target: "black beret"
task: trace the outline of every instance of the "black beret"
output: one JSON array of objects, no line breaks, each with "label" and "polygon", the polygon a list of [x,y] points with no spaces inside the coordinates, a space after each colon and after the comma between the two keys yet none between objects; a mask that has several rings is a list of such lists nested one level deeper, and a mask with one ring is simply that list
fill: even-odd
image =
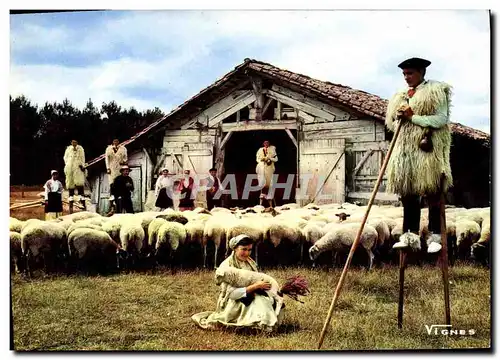
[{"label": "black beret", "polygon": [[404,69],[412,68],[413,69],[424,69],[428,67],[431,63],[430,61],[424,59],[418,58],[411,58],[401,62],[398,66],[399,68]]}]

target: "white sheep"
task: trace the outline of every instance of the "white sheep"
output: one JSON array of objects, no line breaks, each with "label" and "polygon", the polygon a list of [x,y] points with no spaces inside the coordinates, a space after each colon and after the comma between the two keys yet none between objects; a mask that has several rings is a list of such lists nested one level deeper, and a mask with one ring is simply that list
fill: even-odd
[{"label": "white sheep", "polygon": [[92,271],[96,269],[101,272],[105,272],[111,270],[115,270],[118,268],[117,261],[118,261],[117,254],[122,254],[119,246],[106,232],[87,228],[77,228],[68,236],[68,245],[70,257],[72,262],[79,270]]},{"label": "white sheep", "polygon": [[17,232],[10,231],[10,250],[11,268],[11,272],[14,272],[16,267],[18,272],[22,273],[24,268],[22,252],[21,243],[21,234]]},{"label": "white sheep", "polygon": [[140,219],[136,219],[133,221],[125,221],[122,225],[120,229],[119,235],[121,247],[125,252],[127,261],[129,266],[136,264],[140,257],[144,245],[145,239],[145,233],[141,223]]},{"label": "white sheep", "polygon": [[206,267],[207,250],[207,246],[209,242],[213,242],[215,250],[214,259],[214,268],[218,267],[218,257],[219,251],[222,247],[226,245],[226,225],[234,221],[234,217],[231,214],[223,216],[220,215],[215,216],[206,222],[203,233],[204,257],[204,267]]},{"label": "white sheep", "polygon": [[46,272],[52,271],[57,264],[57,261],[66,257],[67,253],[67,239],[66,230],[61,226],[56,223],[41,221],[27,221],[21,233],[21,246],[24,259],[26,259],[26,268],[32,276],[32,261],[37,259],[40,255],[43,256]]},{"label": "white sheep", "polygon": [[472,244],[471,249],[471,259],[479,262],[484,265],[488,264],[490,260],[489,257],[489,253],[491,237],[490,222],[490,218],[485,218],[482,223],[480,238],[476,243]]},{"label": "white sheep", "polygon": [[265,292],[275,301],[276,305],[275,312],[277,316],[281,310],[283,303],[283,297],[279,295],[280,288],[278,282],[272,277],[264,273],[251,271],[228,266],[222,266],[217,269],[215,277],[217,286],[224,282],[233,287],[240,288],[249,286],[259,281],[264,281],[271,284],[271,288]]},{"label": "white sheep", "polygon": [[464,219],[461,219],[456,221],[455,225],[456,229],[457,247],[458,253],[458,257],[464,259],[468,258],[470,254],[470,250],[472,245],[479,240],[481,233],[481,229],[479,225],[476,221]]},{"label": "white sheep", "polygon": [[77,223],[72,223],[67,229],[67,235],[68,235],[76,229],[81,228],[88,228],[98,230],[102,230],[102,227],[99,225],[92,224],[87,222],[75,222]]},{"label": "white sheep", "polygon": [[10,217],[9,228],[10,231],[19,233],[22,231],[22,227],[24,223],[25,222],[12,217]]},{"label": "white sheep", "polygon": [[[362,223],[353,223],[351,224],[343,224],[336,229],[327,233],[310,248],[309,251],[310,256],[313,261],[324,251],[334,250],[340,252],[349,251],[353,243]],[[360,239],[359,246],[365,250],[369,258],[368,270],[370,270],[372,266],[374,256],[372,250],[378,239],[378,233],[371,225],[365,225]]]},{"label": "white sheep", "polygon": [[151,221],[148,227],[148,246],[150,251],[152,251],[157,248],[156,247],[158,232],[161,226],[167,222],[168,221],[162,218],[155,218],[155,219]]},{"label": "white sheep", "polygon": [[[162,225],[158,231],[156,246],[154,251],[154,255],[156,259],[162,260],[164,255],[165,256],[169,255],[171,261],[174,260],[174,256],[180,246],[184,244],[186,239],[187,233],[185,227],[180,223],[173,221],[168,221]],[[174,264],[171,262],[172,267]]]},{"label": "white sheep", "polygon": [[[299,247],[300,253],[299,258],[299,262],[302,262],[303,256],[303,240],[301,228],[294,223],[281,220],[272,220],[268,222],[267,229],[263,240],[266,240],[273,245],[275,251],[277,251],[278,246],[285,240],[289,241],[289,245],[293,247]],[[279,260],[291,260],[289,259],[284,259],[285,255],[289,253],[288,249],[286,252],[281,252],[281,256],[274,260],[277,262]]]}]

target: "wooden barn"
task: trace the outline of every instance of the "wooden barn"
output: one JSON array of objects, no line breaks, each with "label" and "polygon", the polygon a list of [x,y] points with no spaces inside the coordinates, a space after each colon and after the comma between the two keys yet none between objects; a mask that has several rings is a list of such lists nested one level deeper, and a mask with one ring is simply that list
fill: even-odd
[{"label": "wooden barn", "polygon": [[[223,184],[228,174],[234,174],[235,183],[227,183],[238,196],[224,197],[225,206],[244,206],[257,204],[259,191],[253,191],[247,199],[242,199],[247,174],[255,174],[256,152],[266,139],[276,146],[278,155],[276,166],[279,184],[291,183],[292,191],[287,195],[283,188],[275,191],[277,205],[295,201],[303,205],[312,201],[316,203],[354,201],[366,202],[370,197],[391,138],[384,125],[384,118],[387,101],[375,95],[341,85],[314,79],[255,60],[246,59],[242,64],[125,142],[129,153],[129,164],[137,190],[134,194],[134,207],[137,212],[150,209],[154,201],[153,188],[161,167],[166,166],[171,173],[182,174],[182,169],[190,169],[192,174],[205,177],[211,167],[215,167]],[[488,206],[490,198],[490,135],[453,122],[452,170],[456,187],[449,193],[449,201],[464,206]],[[92,188],[92,200],[101,214],[107,210],[109,191],[102,155],[89,162],[90,183]],[[386,194],[383,181],[376,198],[380,201],[396,202],[397,196]],[[203,206],[205,201],[203,193],[198,193],[197,205]]]}]

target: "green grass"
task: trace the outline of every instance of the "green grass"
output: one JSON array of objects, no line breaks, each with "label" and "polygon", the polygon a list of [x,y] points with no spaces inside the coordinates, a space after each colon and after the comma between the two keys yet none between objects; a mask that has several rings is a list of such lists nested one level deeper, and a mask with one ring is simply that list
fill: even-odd
[{"label": "green grass", "polygon": [[[14,321],[14,346],[17,351],[33,350],[316,350],[319,337],[341,269],[328,271],[293,268],[285,270],[274,270],[267,272],[281,282],[293,274],[300,273],[308,279],[312,293],[302,304],[286,298],[287,313],[283,327],[275,334],[240,334],[229,331],[214,332],[197,328],[190,318],[193,313],[215,309],[218,292],[212,271],[198,271],[182,272],[172,275],[166,272],[153,275],[134,273],[103,277],[63,276],[27,281],[16,275],[12,276],[12,302]],[[454,329],[476,329],[474,336],[456,336],[428,335],[424,325],[444,323],[443,289],[440,269],[436,267],[409,267],[406,272],[404,325],[402,330],[397,329],[398,268],[376,269],[369,273],[356,269],[350,270],[332,318],[322,349],[327,350],[490,348],[490,272],[481,268],[462,266],[450,269],[451,318]]]}]

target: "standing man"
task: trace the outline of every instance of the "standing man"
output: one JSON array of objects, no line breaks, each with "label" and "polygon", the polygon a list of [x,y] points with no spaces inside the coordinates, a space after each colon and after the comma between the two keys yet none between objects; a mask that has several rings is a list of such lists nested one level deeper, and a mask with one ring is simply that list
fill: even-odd
[{"label": "standing man", "polygon": [[[119,144],[119,140],[115,138],[112,142],[112,145],[107,146],[105,153],[105,160],[108,177],[109,181],[110,191],[112,193],[112,189],[113,183],[116,177],[120,175],[120,167],[127,164],[128,158],[127,150],[125,146]],[[112,194],[109,199],[110,203],[110,211],[113,212],[115,207],[114,202],[114,198]]]},{"label": "standing man", "polygon": [[75,187],[80,198],[80,202],[84,210],[86,210],[86,205],[84,195],[85,169],[85,155],[83,147],[75,140],[71,140],[71,145],[67,147],[64,156],[64,160],[65,164],[64,171],[66,179],[66,187],[69,191],[69,210],[71,214],[73,211],[73,204],[74,200],[78,200],[78,198],[75,194]]},{"label": "standing man", "polygon": [[190,175],[190,170],[184,170],[184,178],[180,180],[179,186],[178,187],[178,191],[180,192],[179,211],[190,210],[194,209],[193,188],[194,190],[194,179]]},{"label": "standing man", "polygon": [[262,205],[264,199],[267,199],[267,195],[270,187],[272,184],[272,178],[275,171],[275,164],[278,160],[277,154],[275,146],[270,145],[269,141],[265,140],[263,143],[263,147],[259,148],[256,155],[257,166],[256,167],[256,171],[259,183],[262,188],[260,197]]},{"label": "standing man", "polygon": [[58,170],[51,170],[51,178],[46,182],[44,186],[45,192],[44,198],[45,212],[45,220],[51,220],[56,219],[61,216],[63,211],[62,200],[63,185],[58,179]]},{"label": "standing man", "polygon": [[221,207],[221,199],[219,194],[217,199],[214,199],[214,197],[217,193],[220,187],[220,181],[216,175],[217,171],[214,167],[209,170],[209,177],[207,178],[208,182],[206,193],[207,205],[208,211],[216,207]]},{"label": "standing man", "polygon": [[[449,121],[451,97],[451,86],[445,83],[431,80],[425,80],[426,69],[432,62],[418,58],[412,58],[402,62],[398,65],[402,70],[404,78],[408,85],[408,89],[396,93],[389,102],[386,117],[386,125],[391,131],[395,130],[396,122],[402,121],[400,132],[388,164],[387,179],[387,192],[400,194],[404,210],[403,232],[415,233],[414,239],[416,243],[420,225],[420,204],[421,196],[426,196],[429,205],[428,228],[433,235],[427,239],[428,253],[438,252],[441,248],[440,207],[440,198],[441,192],[446,192],[453,183],[450,164],[450,156],[451,134],[448,125]],[[410,245],[405,242],[397,242],[393,248],[404,248]],[[440,187],[441,177],[444,177],[444,188]]]},{"label": "standing man", "polygon": [[113,193],[116,203],[117,213],[134,213],[132,201],[131,196],[134,189],[133,180],[129,175],[130,169],[127,165],[121,166],[120,172],[121,174],[115,178],[114,183],[113,189]]}]

